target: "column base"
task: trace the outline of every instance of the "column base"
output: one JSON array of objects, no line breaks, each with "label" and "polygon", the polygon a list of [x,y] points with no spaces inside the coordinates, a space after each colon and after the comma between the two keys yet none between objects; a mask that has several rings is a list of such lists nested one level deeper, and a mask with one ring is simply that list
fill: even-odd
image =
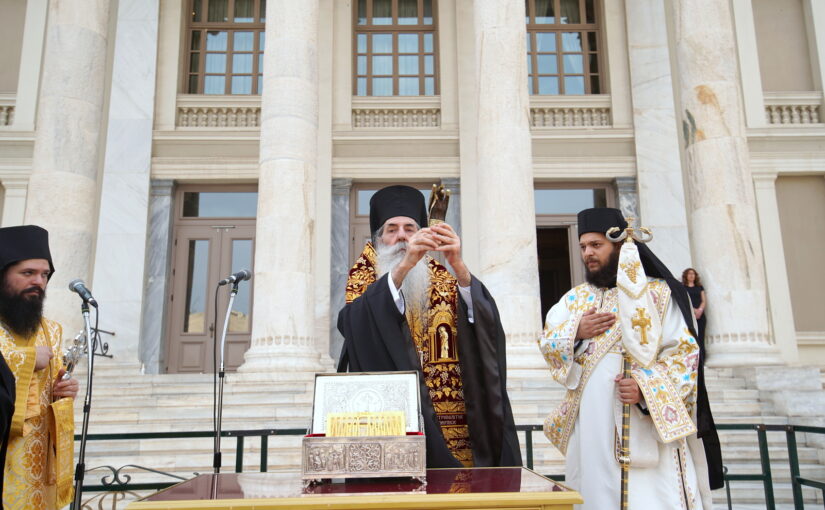
[{"label": "column base", "polygon": [[540,369],[541,370],[547,370],[547,365],[537,345],[537,340],[540,336],[540,332],[533,333],[522,333],[506,334],[507,340],[506,350],[508,371],[525,369],[530,370]]},{"label": "column base", "polygon": [[721,342],[715,342],[713,337],[708,336],[707,346],[706,365],[710,367],[770,366],[782,365],[783,363],[779,349],[776,345],[765,342],[740,341],[754,336],[761,337],[766,336],[757,334],[749,335],[744,334],[740,335],[723,335],[727,341]]},{"label": "column base", "polygon": [[245,354],[245,361],[238,369],[236,378],[244,380],[292,381],[310,377],[317,372],[329,372],[334,368],[331,362],[324,363],[324,358],[329,360],[328,356],[323,357],[315,348],[313,339],[308,337],[269,337],[260,339],[253,339],[251,347]]}]

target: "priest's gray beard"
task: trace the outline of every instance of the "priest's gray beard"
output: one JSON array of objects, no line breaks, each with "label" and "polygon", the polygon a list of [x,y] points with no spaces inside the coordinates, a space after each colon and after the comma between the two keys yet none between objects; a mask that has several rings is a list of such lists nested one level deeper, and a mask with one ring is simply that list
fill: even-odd
[{"label": "priest's gray beard", "polygon": [[[404,297],[405,307],[415,315],[422,316],[427,310],[429,301],[428,296],[428,291],[430,283],[427,257],[422,257],[419,261],[407,274],[403,281],[400,289]],[[375,245],[377,257],[377,272],[379,278],[385,274],[391,272],[393,268],[403,260],[406,250],[407,242],[399,242],[390,246],[383,243],[380,238],[376,236]]]}]

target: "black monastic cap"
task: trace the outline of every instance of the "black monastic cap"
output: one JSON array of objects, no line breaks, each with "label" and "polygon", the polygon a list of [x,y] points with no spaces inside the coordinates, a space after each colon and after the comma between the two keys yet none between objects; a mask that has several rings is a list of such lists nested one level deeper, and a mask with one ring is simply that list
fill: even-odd
[{"label": "black monastic cap", "polygon": [[579,238],[582,234],[595,232],[605,234],[611,227],[617,227],[623,231],[628,225],[622,213],[619,209],[611,208],[589,208],[578,213],[578,228]]},{"label": "black monastic cap", "polygon": [[49,248],[48,231],[41,227],[35,225],[13,226],[0,229],[0,269],[4,269],[12,264],[23,260],[34,259],[46,259],[49,263],[52,275],[55,271]]},{"label": "black monastic cap", "polygon": [[427,226],[427,211],[423,194],[418,190],[409,186],[399,185],[395,185],[383,188],[375,193],[370,200],[370,229],[373,234],[389,219],[398,216],[408,217],[416,221],[421,228]]}]

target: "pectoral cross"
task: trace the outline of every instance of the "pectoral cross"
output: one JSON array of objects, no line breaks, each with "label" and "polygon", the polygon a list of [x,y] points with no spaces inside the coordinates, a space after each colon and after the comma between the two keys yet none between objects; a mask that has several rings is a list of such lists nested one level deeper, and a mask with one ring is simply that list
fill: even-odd
[{"label": "pectoral cross", "polygon": [[641,339],[640,344],[644,345],[648,343],[647,336],[647,331],[651,325],[651,320],[646,314],[646,310],[643,308],[636,308],[637,312],[636,316],[631,319],[631,324],[634,329],[638,327],[640,331],[641,335]]}]

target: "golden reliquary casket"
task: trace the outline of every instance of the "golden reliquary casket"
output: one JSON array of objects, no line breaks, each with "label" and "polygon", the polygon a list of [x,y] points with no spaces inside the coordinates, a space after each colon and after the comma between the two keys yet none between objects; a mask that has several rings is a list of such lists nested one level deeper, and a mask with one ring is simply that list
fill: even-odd
[{"label": "golden reliquary casket", "polygon": [[302,440],[302,477],[306,485],[323,479],[348,478],[414,477],[425,483],[426,475],[426,449],[417,371],[404,372],[316,374],[315,379],[312,420],[308,434]]}]

